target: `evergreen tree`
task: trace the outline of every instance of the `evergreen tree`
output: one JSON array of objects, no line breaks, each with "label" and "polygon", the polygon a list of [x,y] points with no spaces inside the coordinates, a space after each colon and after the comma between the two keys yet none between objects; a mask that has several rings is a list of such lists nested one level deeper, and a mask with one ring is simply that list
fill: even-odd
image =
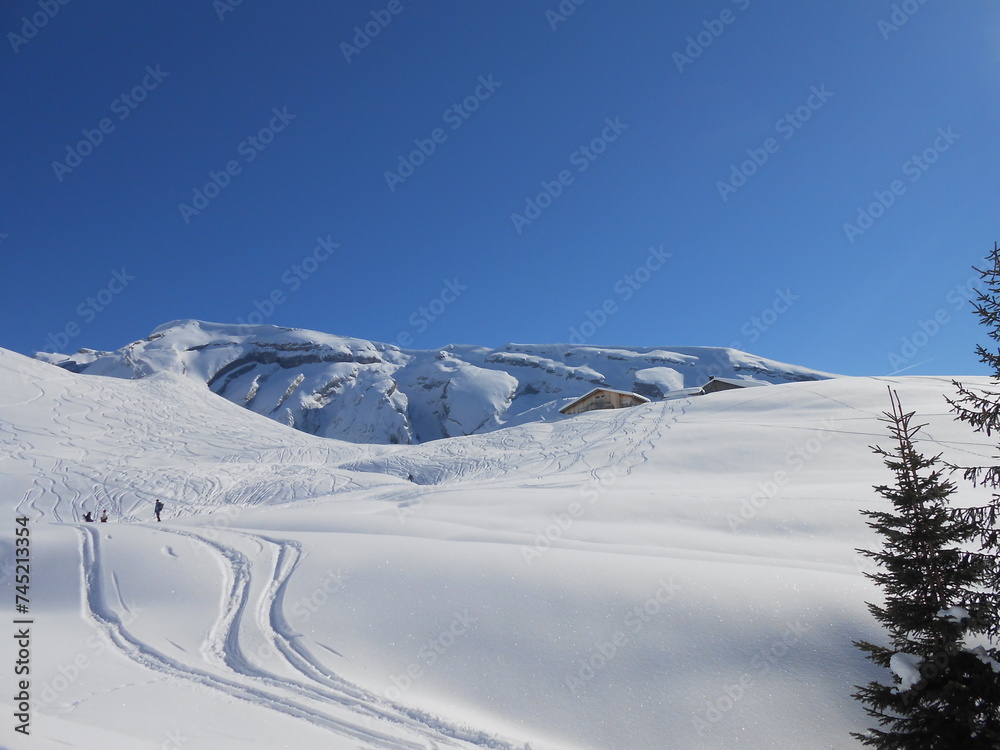
[{"label": "evergreen tree", "polygon": [[913,445],[921,426],[912,425],[913,412],[904,414],[897,395],[890,390],[892,409],[884,419],[896,444],[892,453],[874,446],[896,478],[894,486],[876,486],[877,492],[892,504],[892,511],[864,511],[869,525],[884,538],[880,551],[858,550],[878,563],[878,572],[865,574],[882,588],[885,601],[883,605],[869,604],[869,610],[888,632],[890,647],[864,642],[856,643],[874,663],[895,673],[892,686],[871,681],[852,696],[865,704],[866,711],[880,726],[852,735],[863,744],[886,750],[975,750],[1000,747],[1000,681],[983,650],[966,648],[966,637],[981,635],[980,592],[989,567],[981,555],[971,555],[963,548],[978,535],[975,522],[956,516],[948,501],[956,486],[937,467],[940,457],[926,458]]},{"label": "evergreen tree", "polygon": [[[997,525],[1000,518],[1000,495],[995,492],[989,503],[956,511],[961,518],[976,525],[981,557],[989,569],[989,591],[983,594],[979,605],[983,619],[988,622],[987,631],[995,641],[1000,635],[1000,608],[998,602],[1000,587],[1000,530]],[[992,388],[976,388],[955,382],[958,397],[949,401],[958,419],[971,425],[975,431],[991,436],[995,432],[1000,432],[1000,392],[993,389],[1000,385],[1000,350],[990,350],[980,344],[976,349],[980,361],[989,368],[995,381]],[[994,251],[988,256],[989,268],[976,270],[983,282],[973,305],[981,322],[988,330],[988,337],[1000,343],[1000,248],[995,244]],[[997,490],[1000,486],[1000,466],[951,467],[963,471],[965,478],[978,485],[983,485]]]}]

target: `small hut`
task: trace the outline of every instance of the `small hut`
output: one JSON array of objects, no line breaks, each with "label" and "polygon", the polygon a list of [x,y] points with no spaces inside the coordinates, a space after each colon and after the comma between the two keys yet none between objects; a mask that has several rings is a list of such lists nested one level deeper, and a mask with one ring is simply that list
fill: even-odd
[{"label": "small hut", "polygon": [[596,388],[559,410],[563,414],[570,415],[577,414],[593,410],[626,408],[636,406],[641,404],[650,403],[650,399],[635,393],[604,388]]},{"label": "small hut", "polygon": [[712,376],[706,384],[701,389],[701,394],[708,394],[726,390],[769,385],[763,381],[748,379],[721,378]]}]

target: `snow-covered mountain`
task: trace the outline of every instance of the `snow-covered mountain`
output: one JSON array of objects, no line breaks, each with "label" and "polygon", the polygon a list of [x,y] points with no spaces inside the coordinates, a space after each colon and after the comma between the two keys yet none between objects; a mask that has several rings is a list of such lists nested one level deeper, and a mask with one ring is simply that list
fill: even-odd
[{"label": "snow-covered mountain", "polygon": [[[921,420],[923,451],[962,464],[991,462],[995,443],[954,420],[943,397],[954,392],[949,378],[839,378],[681,398],[415,445],[365,445],[309,436],[217,397],[199,381],[169,371],[134,380],[79,375],[0,349],[0,505],[8,522],[0,541],[0,597],[15,602],[14,519],[23,514],[31,531],[31,737],[13,734],[16,690],[11,669],[1,697],[0,747],[46,750],[237,750],[287,747],[332,750],[696,750],[857,747],[848,732],[870,726],[853,686],[889,676],[869,663],[852,641],[886,639],[864,604],[880,594],[862,574],[871,564],[855,550],[879,544],[859,510],[887,507],[871,487],[892,477],[868,446],[890,440],[880,418],[890,384]],[[961,485],[958,502],[980,499],[990,492]],[[80,522],[85,511],[109,511],[108,524]],[[162,524],[151,513],[157,497],[167,503]]]},{"label": "snow-covered mountain", "polygon": [[597,386],[637,392],[655,401],[682,389],[704,385],[712,376],[782,383],[824,379],[828,374],[763,358],[732,349],[706,347],[640,348],[510,344],[500,349],[452,345],[440,350],[405,350],[392,345],[298,329],[269,326],[226,325],[187,320],[162,325],[147,338],[110,353],[84,349],[73,355],[38,355],[73,372],[133,379],[164,372],[181,374],[207,385],[212,391],[255,412],[310,434],[362,443],[401,444],[420,443],[439,438],[484,433],[503,427],[552,418],[562,406]]}]

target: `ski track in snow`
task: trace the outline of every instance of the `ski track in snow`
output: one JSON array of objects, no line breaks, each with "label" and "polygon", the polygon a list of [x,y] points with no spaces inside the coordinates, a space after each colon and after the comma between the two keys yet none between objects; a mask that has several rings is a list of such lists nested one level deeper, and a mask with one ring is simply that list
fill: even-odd
[{"label": "ski track in snow", "polygon": [[[352,480],[330,469],[344,461],[343,451],[321,446],[295,446],[293,450],[279,443],[255,446],[240,454],[232,454],[233,446],[245,442],[246,424],[214,424],[207,418],[188,427],[198,435],[193,442],[174,421],[168,407],[154,399],[127,398],[91,378],[83,389],[79,384],[59,384],[53,389],[61,403],[51,416],[60,456],[39,460],[29,433],[15,431],[12,424],[0,420],[0,439],[12,463],[31,466],[32,488],[23,495],[16,512],[30,511],[33,517],[57,522],[82,520],[84,510],[107,509],[114,519],[129,522],[150,520],[152,501],[157,498],[185,503],[193,512],[209,512],[225,505],[254,506],[329,495],[357,486]],[[120,435],[107,435],[108,424],[117,424],[135,436],[133,448],[122,455]],[[136,469],[137,460],[156,455],[163,458],[163,467]],[[218,464],[206,464],[184,460],[203,458],[205,451],[220,453]],[[79,487],[88,485],[90,501],[86,503]],[[95,407],[95,403],[116,403],[116,407]],[[157,430],[149,430],[149,421],[156,422]],[[95,480],[93,468],[101,475]]]},{"label": "ski track in snow", "polygon": [[[171,410],[172,383],[147,381],[137,386],[61,377],[38,384],[11,408],[56,396],[49,431],[0,419],[0,467],[13,466],[12,506],[36,520],[59,523],[77,522],[84,511],[107,508],[117,522],[151,521],[154,498],[168,503],[166,521],[178,504],[190,516],[292,503],[328,502],[336,492],[386,513],[418,504],[433,489],[548,487],[553,480],[577,483],[630,474],[664,447],[664,436],[687,417],[693,402],[698,404],[697,424],[727,426],[725,412],[744,410],[741,427],[757,425],[752,402],[770,396],[764,387],[721,400],[716,415],[690,398],[573,418],[579,428],[556,432],[555,422],[530,423],[515,433],[505,430],[414,446],[350,446],[297,435],[284,441],[256,428],[257,416],[233,411],[228,420],[213,421],[215,394],[186,394],[195,408],[204,398],[204,416],[194,408],[187,423],[179,424]],[[136,606],[127,589],[127,570],[116,568],[103,537],[114,527],[101,524],[73,524],[78,535],[84,615],[119,653],[149,672],[151,682],[174,682],[295,718],[367,748],[425,750],[429,747],[513,749],[505,740],[399,704],[343,678],[309,649],[337,654],[338,643],[307,642],[285,617],[285,597],[305,555],[299,542],[240,529],[179,529],[167,525],[135,526],[128,533],[148,536],[148,555],[178,558],[179,541],[209,552],[220,565],[206,567],[206,575],[219,574],[218,613],[194,649],[188,641],[145,642],[130,625]],[[616,539],[583,541],[566,537],[552,542],[555,547],[751,565],[857,574],[843,565],[664,545],[625,547]],[[878,440],[877,409],[855,406],[830,395],[820,386],[792,386],[835,411],[838,422],[826,429],[812,423],[759,420],[772,436],[788,430],[814,433],[819,429]],[[529,527],[496,534],[488,513],[481,523],[473,513],[459,521],[428,512],[427,523],[460,525],[492,544],[531,544],[534,534]],[[926,442],[983,458],[990,454],[980,443],[938,439],[931,428],[921,434]],[[398,481],[411,471],[421,473],[417,486]],[[350,474],[353,470],[383,473],[377,481]],[[427,528],[399,529],[401,534],[420,537]],[[384,525],[374,525],[367,533],[386,533]],[[732,499],[703,494],[700,499]]]},{"label": "ski track in snow", "polygon": [[[365,743],[365,747],[407,750],[426,750],[428,739],[442,747],[513,750],[513,746],[500,739],[388,701],[337,676],[308,653],[285,618],[282,607],[285,590],[302,557],[299,543],[232,531],[219,535],[238,540],[233,545],[211,540],[196,533],[174,529],[155,529],[148,533],[182,537],[207,547],[223,562],[225,595],[220,616],[204,639],[204,660],[192,665],[171,657],[142,641],[129,631],[121,612],[130,613],[119,587],[117,574],[104,565],[101,552],[101,527],[78,526],[82,567],[82,598],[88,616],[121,654],[153,672],[282,713]],[[283,665],[299,676],[295,680],[257,663],[271,656],[280,656]],[[255,544],[259,551],[252,560],[238,549],[239,543]],[[245,643],[261,643],[248,654]]]},{"label": "ski track in snow", "polygon": [[[520,453],[528,459],[518,468],[530,468],[535,478],[541,480],[555,473],[563,475],[583,471],[597,480],[602,470],[611,470],[623,477],[648,459],[648,452],[657,438],[686,413],[690,398],[659,405],[650,410],[640,408],[619,411],[578,432],[570,439],[565,439],[556,446],[528,434],[519,446]],[[511,437],[500,431],[479,436],[486,447],[495,446],[495,451],[476,449],[477,459],[470,459],[471,448],[457,441],[442,441],[430,455],[449,468],[440,481],[457,482],[503,480],[511,448]],[[595,466],[588,463],[585,447],[604,442],[620,444],[622,448],[614,448],[608,453],[608,462]],[[498,455],[495,462],[483,456]],[[540,427],[551,429],[548,424]]]}]

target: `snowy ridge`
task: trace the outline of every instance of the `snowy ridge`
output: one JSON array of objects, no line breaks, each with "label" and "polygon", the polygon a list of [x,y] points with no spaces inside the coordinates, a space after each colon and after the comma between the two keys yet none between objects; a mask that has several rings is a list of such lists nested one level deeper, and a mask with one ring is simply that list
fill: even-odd
[{"label": "snowy ridge", "polygon": [[[890,384],[925,423],[925,448],[957,462],[989,461],[994,447],[953,420],[942,397],[952,388],[947,378],[839,378],[725,392],[523,425],[418,445],[364,445],[307,435],[229,402],[181,373],[126,379],[78,375],[0,349],[0,503],[32,519],[32,613],[47,634],[34,653],[34,746],[45,749],[121,747],[232,750],[249,747],[565,750],[817,747],[853,749],[848,732],[866,726],[862,708],[849,697],[854,685],[887,676],[870,665],[851,642],[882,638],[864,603],[877,596],[854,549],[876,543],[858,511],[881,503],[871,485],[886,482],[884,467],[866,446],[887,440],[880,418]],[[111,524],[81,524],[82,512],[107,508]],[[151,520],[156,496],[167,503],[163,524]],[[0,538],[0,550],[9,557],[12,535]]]},{"label": "snowy ridge", "polygon": [[252,411],[311,434],[363,443],[408,444],[454,436],[475,434],[553,416],[564,404],[597,386],[637,392],[656,401],[669,392],[702,385],[713,375],[780,383],[822,379],[830,375],[729,349],[693,346],[674,350],[562,345],[508,345],[500,350],[454,345],[435,351],[405,350],[389,345],[309,331],[268,326],[223,325],[189,320],[160,325],[146,340],[134,342],[115,352],[78,351],[75,355],[38,355],[71,371],[125,378],[141,378],[168,371],[206,384],[210,390]]}]

